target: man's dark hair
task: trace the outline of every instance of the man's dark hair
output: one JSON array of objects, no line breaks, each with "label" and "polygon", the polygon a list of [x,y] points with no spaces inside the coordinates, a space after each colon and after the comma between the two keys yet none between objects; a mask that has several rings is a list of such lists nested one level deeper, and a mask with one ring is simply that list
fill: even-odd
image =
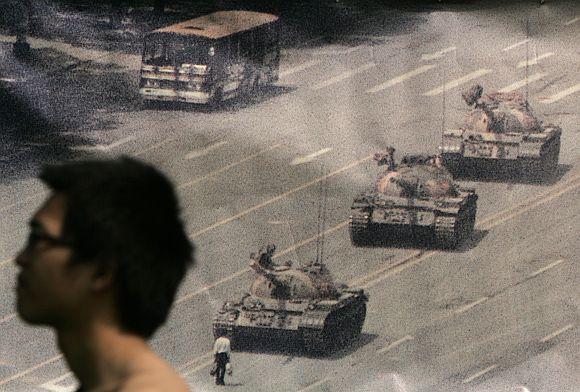
[{"label": "man's dark hair", "polygon": [[179,207],[173,186],[164,175],[152,166],[127,157],[111,160],[89,160],[46,166],[39,177],[56,193],[61,193],[66,197],[67,207],[63,228],[63,237],[71,242],[73,250],[73,262],[94,262],[100,270],[113,272],[118,315],[124,330],[149,338],[166,319],[175,297],[176,291],[189,265],[193,263],[193,246],[186,235],[179,213]]}]

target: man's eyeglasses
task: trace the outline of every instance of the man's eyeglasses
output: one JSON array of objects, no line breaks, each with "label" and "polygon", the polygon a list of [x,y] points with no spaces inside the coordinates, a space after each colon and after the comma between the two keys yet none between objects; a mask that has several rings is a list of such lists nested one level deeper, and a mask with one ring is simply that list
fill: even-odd
[{"label": "man's eyeglasses", "polygon": [[31,231],[28,236],[27,244],[27,248],[31,249],[36,248],[39,244],[44,243],[53,246],[70,246],[71,244],[70,242],[62,238],[52,236],[47,234]]}]

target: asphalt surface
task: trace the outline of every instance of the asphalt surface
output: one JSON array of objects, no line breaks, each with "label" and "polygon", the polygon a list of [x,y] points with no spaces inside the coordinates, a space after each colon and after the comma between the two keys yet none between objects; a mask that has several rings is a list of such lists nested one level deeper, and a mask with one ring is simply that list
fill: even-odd
[{"label": "asphalt surface", "polygon": [[[139,57],[131,52],[114,52],[99,62],[84,63],[46,83],[46,101],[62,110],[53,123],[67,126],[65,131],[48,132],[15,142],[2,161],[11,172],[0,181],[0,288],[0,391],[68,391],[75,385],[56,347],[50,330],[26,327],[14,314],[14,283],[17,270],[10,260],[26,236],[27,221],[46,193],[33,174],[41,162],[67,157],[132,155],[158,165],[172,177],[179,191],[188,232],[196,245],[198,263],[183,282],[170,320],[153,339],[153,347],[180,370],[194,390],[217,390],[209,376],[212,315],[225,299],[238,299],[248,288],[253,276],[247,268],[249,253],[268,243],[276,243],[279,260],[309,261],[316,255],[317,221],[321,185],[327,186],[325,261],[336,280],[365,288],[369,293],[368,313],[360,341],[323,359],[300,352],[254,351],[233,353],[234,375],[229,380],[232,390],[257,391],[580,391],[578,230],[580,186],[578,105],[580,100],[579,6],[572,1],[549,2],[540,8],[533,2],[477,2],[430,3],[428,7],[376,7],[371,11],[349,4],[339,4],[341,14],[353,16],[340,32],[296,35],[283,52],[280,82],[263,97],[247,101],[237,101],[217,111],[170,107],[141,110],[136,101]],[[398,153],[435,153],[442,128],[459,123],[466,107],[459,94],[477,81],[488,91],[515,86],[526,95],[538,117],[563,127],[560,163],[556,177],[544,183],[513,181],[464,181],[479,192],[476,232],[458,251],[441,251],[412,244],[354,248],[350,243],[346,226],[353,197],[374,182],[376,171],[370,154],[392,144]],[[106,49],[90,47],[92,59]],[[51,153],[45,150],[57,142],[62,150]]]}]

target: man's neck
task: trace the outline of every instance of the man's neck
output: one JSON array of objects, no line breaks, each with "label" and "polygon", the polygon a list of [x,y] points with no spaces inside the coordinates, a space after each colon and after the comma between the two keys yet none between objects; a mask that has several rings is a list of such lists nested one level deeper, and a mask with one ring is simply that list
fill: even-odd
[{"label": "man's neck", "polygon": [[134,369],[135,358],[151,352],[144,340],[138,336],[125,333],[113,325],[103,324],[91,324],[78,328],[64,330],[60,328],[57,332],[59,346],[69,366],[80,382],[84,391],[106,392],[120,389],[125,381],[137,369]]}]

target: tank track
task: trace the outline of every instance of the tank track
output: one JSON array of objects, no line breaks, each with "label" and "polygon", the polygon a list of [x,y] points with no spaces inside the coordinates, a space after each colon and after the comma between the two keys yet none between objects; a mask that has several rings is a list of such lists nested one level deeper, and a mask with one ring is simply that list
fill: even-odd
[{"label": "tank track", "polygon": [[476,207],[475,203],[472,202],[460,209],[457,216],[437,216],[435,224],[435,240],[438,246],[447,249],[453,249],[458,247],[473,231],[475,225]]},{"label": "tank track", "polygon": [[371,235],[371,229],[369,224],[365,222],[351,220],[349,227],[349,232],[351,243],[355,246],[359,246],[364,245],[369,243]]},{"label": "tank track", "polygon": [[341,349],[359,337],[366,317],[366,303],[356,302],[346,307],[338,309],[329,314],[326,318],[323,329],[302,328],[302,337],[305,348],[312,353],[319,354],[325,354],[337,349]]}]

